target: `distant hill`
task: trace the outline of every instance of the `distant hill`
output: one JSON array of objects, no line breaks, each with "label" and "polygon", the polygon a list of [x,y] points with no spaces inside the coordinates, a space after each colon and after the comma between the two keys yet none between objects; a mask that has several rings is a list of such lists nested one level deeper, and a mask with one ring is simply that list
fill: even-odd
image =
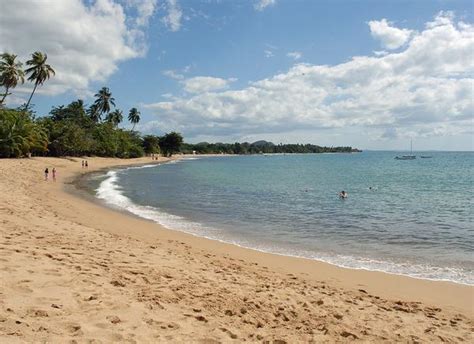
[{"label": "distant hill", "polygon": [[258,140],[260,141],[257,141],[251,144],[253,146],[259,147],[266,146],[275,146],[275,144],[274,143],[263,140]]}]

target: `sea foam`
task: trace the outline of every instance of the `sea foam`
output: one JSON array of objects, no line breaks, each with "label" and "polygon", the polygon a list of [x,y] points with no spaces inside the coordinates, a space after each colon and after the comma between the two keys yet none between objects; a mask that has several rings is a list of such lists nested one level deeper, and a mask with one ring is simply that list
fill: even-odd
[{"label": "sea foam", "polygon": [[[132,167],[122,170],[112,170],[107,172],[106,179],[102,181],[96,191],[96,196],[108,205],[121,210],[125,210],[135,215],[145,219],[153,221],[169,229],[173,229],[185,232],[190,234],[208,237],[205,233],[215,230],[194,222],[188,221],[182,217],[174,215],[164,212],[153,206],[145,206],[136,204],[129,198],[123,194],[123,190],[118,183],[119,179],[119,174],[130,169],[137,169],[155,167],[159,165],[143,165],[145,166]],[[169,163],[176,163],[175,160]]]}]

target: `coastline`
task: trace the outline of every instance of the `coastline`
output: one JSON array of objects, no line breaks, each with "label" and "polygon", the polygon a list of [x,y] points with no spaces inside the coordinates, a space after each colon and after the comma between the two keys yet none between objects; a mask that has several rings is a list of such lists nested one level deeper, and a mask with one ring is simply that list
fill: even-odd
[{"label": "coastline", "polygon": [[[474,316],[474,286],[450,281],[426,279],[381,271],[365,269],[348,268],[320,260],[268,252],[194,234],[166,227],[154,221],[143,218],[128,211],[111,206],[91,195],[87,192],[88,188],[82,188],[82,192],[78,190],[77,177],[73,177],[72,182],[73,187],[66,190],[69,194],[78,196],[85,192],[87,197],[82,196],[85,200],[96,204],[100,207],[127,216],[144,221],[157,227],[156,229],[166,232],[167,236],[173,237],[173,234],[179,234],[179,240],[191,240],[186,243],[205,247],[212,246],[212,250],[224,253],[231,252],[241,259],[250,257],[264,264],[269,265],[274,269],[283,268],[285,273],[299,272],[306,275],[311,275],[316,269],[323,278],[340,282],[343,287],[351,286],[354,290],[361,286],[367,287],[380,296],[391,298],[397,298],[410,302],[410,295],[414,299],[433,304],[437,303],[445,307],[451,307],[456,310]],[[132,166],[124,164],[89,172],[87,174],[96,173],[101,174],[111,170],[123,169]],[[470,296],[464,292],[465,288],[470,289],[471,305],[464,303],[468,299],[463,296]],[[426,290],[434,288],[435,295],[426,295]],[[144,162],[133,166],[139,166],[150,165]],[[170,161],[161,161],[153,164],[159,165]],[[442,297],[446,292],[452,299]],[[274,261],[280,257],[281,261],[275,265]],[[405,293],[399,293],[401,285]],[[390,285],[397,286],[393,291]],[[265,256],[260,258],[256,257],[261,254]],[[205,155],[209,157],[222,155]],[[81,178],[87,178],[87,175],[82,175]],[[321,153],[325,154],[339,154],[337,153]],[[437,285],[438,283],[447,285],[445,286]],[[313,262],[318,266],[312,267]],[[448,292],[451,288],[456,289]],[[423,283],[417,285],[418,281]],[[421,290],[419,294],[416,289]],[[398,278],[403,279],[398,282]],[[198,241],[193,240],[195,237]]]},{"label": "coastline", "polygon": [[[104,206],[81,196],[73,184],[83,174],[105,169],[155,163],[146,158],[130,160],[92,158],[87,172],[80,168],[80,159],[34,158],[29,160],[0,160],[0,172],[3,180],[0,213],[5,239],[2,273],[6,282],[2,289],[2,324],[0,338],[29,340],[44,338],[54,339],[83,336],[111,340],[114,329],[132,324],[141,330],[141,340],[159,338],[163,341],[180,341],[196,333],[197,338],[228,341],[240,338],[255,341],[265,339],[343,341],[358,338],[367,341],[409,339],[410,333],[421,339],[446,338],[469,338],[473,320],[474,287],[448,282],[424,280],[372,271],[347,269],[317,261],[260,252],[167,229],[155,223]],[[79,279],[89,294],[108,285],[110,298],[99,312],[107,326],[93,326],[93,320],[83,317],[76,331],[65,328],[64,332],[34,331],[14,322],[12,313],[48,329],[47,320],[56,315],[43,309],[29,310],[27,306],[42,302],[30,298],[27,291],[15,291],[20,284],[34,294],[43,289],[46,274],[35,278],[28,270],[38,259],[50,265],[61,264],[70,282],[63,285],[68,296],[75,287],[72,282]],[[119,274],[110,283],[98,283],[92,278],[81,281],[81,274],[88,274],[82,266],[81,256],[67,255],[58,261],[51,257],[62,254],[60,245],[75,245],[74,236],[82,242],[98,239],[107,247],[126,246],[132,253],[119,249],[120,253],[109,253],[120,262],[132,254],[140,260],[131,265],[137,273],[134,280],[104,261],[104,253],[83,247],[74,248],[89,252],[90,258],[100,260],[107,268],[93,265],[97,275]],[[123,297],[135,305],[132,320],[119,311],[120,322],[105,321],[111,309],[125,309]],[[45,164],[56,166],[60,178],[56,184],[43,182],[41,172]],[[180,290],[193,290],[195,279],[199,280],[200,287],[208,292],[219,291],[214,295],[194,295],[191,299]],[[55,238],[44,250],[41,259],[31,253],[49,235]],[[144,320],[144,314],[149,318],[169,318],[169,314],[181,314],[170,325]],[[253,302],[244,314],[234,307],[249,304],[249,299],[257,299],[264,304]],[[409,326],[395,331],[384,327],[391,318],[396,326]],[[139,267],[152,271],[138,282]],[[15,254],[23,255],[17,262],[24,262],[26,266],[11,261]],[[172,337],[157,336],[159,331],[172,333]],[[157,276],[168,283],[150,283]],[[64,306],[53,311],[64,311],[68,301],[62,300]],[[64,259],[71,261],[71,267],[64,267]],[[34,316],[40,310],[49,316]],[[241,286],[237,291],[231,286],[236,283]],[[69,318],[79,317],[71,310]],[[163,265],[168,272],[159,271]],[[64,237],[65,233],[71,234],[71,238]],[[194,301],[196,311],[190,306]],[[268,319],[270,312],[275,319]],[[128,339],[122,332],[121,339]],[[196,278],[190,281],[188,274]],[[63,319],[69,316],[59,314]]]},{"label": "coastline", "polygon": [[[131,198],[123,196],[121,184],[117,184],[116,175],[127,171],[131,167],[124,166],[110,170],[106,169],[101,172],[102,177],[100,182],[94,182],[92,187],[90,180],[95,177],[87,178],[90,182],[80,186],[75,179],[74,185],[85,190],[87,195],[95,195],[87,199],[118,211],[123,211],[128,215],[150,221],[170,230],[183,232],[192,235],[260,252],[320,262],[343,268],[354,270],[376,271],[393,275],[409,277],[424,280],[448,282],[474,287],[474,283],[467,278],[470,274],[461,274],[462,272],[454,272],[450,275],[443,274],[433,275],[417,271],[414,273],[400,266],[394,265],[383,265],[383,258],[377,261],[378,265],[369,266],[360,262],[353,263],[354,257],[334,261],[331,256],[322,257],[315,251],[296,251],[289,249],[276,249],[270,245],[239,239],[246,237],[241,235],[232,237],[214,234],[212,228],[201,229],[202,224],[197,222],[190,223],[187,219],[174,215],[173,211],[167,212],[147,206],[140,202],[136,203]],[[184,180],[179,180],[180,184],[186,184]],[[141,167],[155,167],[149,164]],[[218,229],[219,225],[214,225],[213,229]],[[174,218],[171,222],[168,218],[170,216]],[[197,160],[195,157],[187,160]],[[345,251],[338,252],[343,255]],[[131,169],[141,168],[138,166]]]}]

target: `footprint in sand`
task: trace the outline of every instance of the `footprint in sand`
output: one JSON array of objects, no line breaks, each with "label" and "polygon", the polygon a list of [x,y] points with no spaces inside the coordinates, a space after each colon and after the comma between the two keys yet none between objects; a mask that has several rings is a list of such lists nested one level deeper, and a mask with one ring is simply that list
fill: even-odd
[{"label": "footprint in sand", "polygon": [[122,322],[120,318],[118,316],[114,315],[110,315],[105,318],[113,324],[117,324]]}]

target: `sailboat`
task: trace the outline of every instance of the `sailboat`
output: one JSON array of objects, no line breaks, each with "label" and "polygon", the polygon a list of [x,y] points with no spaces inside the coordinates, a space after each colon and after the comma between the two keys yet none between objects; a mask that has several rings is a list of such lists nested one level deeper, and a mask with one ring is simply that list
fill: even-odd
[{"label": "sailboat", "polygon": [[416,156],[412,154],[412,141],[411,139],[410,151],[410,155],[396,156],[395,159],[398,160],[412,160],[416,159]]}]

